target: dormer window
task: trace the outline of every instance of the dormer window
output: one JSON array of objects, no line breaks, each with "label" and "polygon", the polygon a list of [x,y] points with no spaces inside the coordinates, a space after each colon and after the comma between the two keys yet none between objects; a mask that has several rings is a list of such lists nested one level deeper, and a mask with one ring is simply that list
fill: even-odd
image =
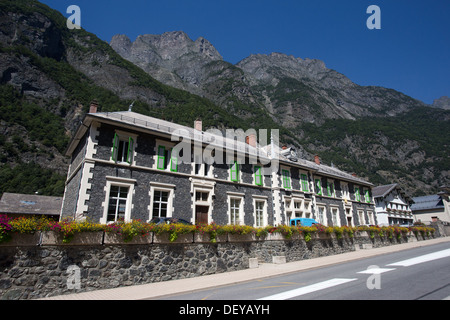
[{"label": "dormer window", "polygon": [[133,164],[134,152],[136,135],[131,135],[123,132],[117,131],[114,135],[113,145],[111,157],[111,160],[117,163],[124,163]]},{"label": "dormer window", "polygon": [[176,149],[174,149],[172,145],[162,141],[157,140],[156,152],[155,159],[156,165],[156,169],[174,172],[178,172],[178,159],[177,155],[178,153]]}]

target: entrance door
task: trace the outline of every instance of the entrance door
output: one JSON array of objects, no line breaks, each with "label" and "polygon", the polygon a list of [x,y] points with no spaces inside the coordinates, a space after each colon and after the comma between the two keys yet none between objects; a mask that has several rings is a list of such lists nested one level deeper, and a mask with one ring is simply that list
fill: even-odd
[{"label": "entrance door", "polygon": [[196,224],[208,224],[208,216],[209,206],[202,206],[196,205],[196,216],[195,220]]}]

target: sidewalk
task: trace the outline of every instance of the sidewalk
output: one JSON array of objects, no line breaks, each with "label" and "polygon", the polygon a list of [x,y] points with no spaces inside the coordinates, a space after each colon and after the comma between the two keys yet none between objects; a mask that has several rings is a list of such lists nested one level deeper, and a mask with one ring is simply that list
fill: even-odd
[{"label": "sidewalk", "polygon": [[237,271],[191,278],[133,286],[102,290],[45,298],[40,300],[130,300],[153,299],[164,296],[180,293],[186,293],[204,289],[260,279],[310,269],[366,258],[378,255],[406,250],[418,247],[422,247],[444,242],[450,242],[450,237],[444,237],[435,239],[408,243],[372,249],[359,250],[347,253],[282,264],[260,264],[258,268]]}]

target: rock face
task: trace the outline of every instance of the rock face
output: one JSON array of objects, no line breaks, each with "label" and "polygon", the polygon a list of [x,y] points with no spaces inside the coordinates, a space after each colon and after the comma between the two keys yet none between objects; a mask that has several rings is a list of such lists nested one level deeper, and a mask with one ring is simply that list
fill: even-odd
[{"label": "rock face", "polygon": [[447,110],[450,110],[450,97],[444,96],[441,97],[441,98],[434,100],[433,104],[431,105],[434,107]]},{"label": "rock face", "polygon": [[133,43],[126,35],[117,35],[113,37],[110,43],[111,47],[124,58],[135,64],[159,80],[169,85],[183,89],[189,89],[194,93],[199,93],[198,88],[204,76],[202,71],[204,66],[213,61],[223,61],[222,57],[209,41],[201,37],[194,42],[182,31],[175,32],[167,32],[161,35],[140,35]]},{"label": "rock face", "polygon": [[343,74],[327,68],[324,62],[316,59],[302,59],[280,53],[273,53],[268,55],[258,54],[249,56],[235,65],[226,62],[209,41],[203,38],[193,41],[182,31],[164,33],[160,35],[141,35],[133,43],[124,35],[113,36],[110,46],[124,58],[132,62],[162,82],[207,97],[233,113],[236,101],[255,108],[264,108],[272,115],[272,119],[280,124],[289,128],[295,128],[299,122],[322,123],[324,119],[333,119],[337,118],[352,119],[368,116],[391,116],[403,113],[415,106],[424,106],[425,104],[396,91],[380,87],[362,87],[355,84]]}]

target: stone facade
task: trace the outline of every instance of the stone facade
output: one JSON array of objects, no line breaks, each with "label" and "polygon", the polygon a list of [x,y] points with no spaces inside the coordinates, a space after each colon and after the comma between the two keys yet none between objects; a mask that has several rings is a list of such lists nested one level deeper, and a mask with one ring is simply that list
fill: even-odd
[{"label": "stone facade", "polygon": [[[93,113],[87,115],[68,148],[67,155],[72,157],[61,215],[62,218],[88,219],[104,223],[111,221],[107,216],[110,211],[112,198],[111,193],[112,187],[120,187],[128,192],[121,194],[123,205],[120,217],[127,221],[135,219],[149,221],[156,215],[180,218],[196,224],[201,210],[205,210],[202,222],[225,225],[232,223],[259,226],[289,224],[290,219],[296,217],[314,218],[324,225],[346,225],[375,224],[373,202],[370,197],[372,185],[368,182],[332,167],[296,158],[292,148],[282,149],[271,143],[272,152],[259,146],[255,150],[266,150],[266,161],[274,154],[279,164],[278,171],[267,175],[256,176],[257,167],[249,161],[250,151],[241,153],[232,151],[235,157],[242,156],[245,161],[238,166],[238,179],[234,181],[231,165],[216,163],[209,166],[203,163],[197,167],[194,161],[175,161],[168,152],[180,141],[173,142],[169,134],[181,128],[193,136],[206,133],[131,112]],[[162,190],[169,195],[163,201],[167,211],[154,210],[160,203],[157,198]],[[263,214],[263,219],[256,219],[257,206]],[[363,190],[368,192],[369,200],[365,199]],[[236,218],[232,214],[232,210],[240,213]],[[244,145],[249,148],[250,138]],[[203,150],[208,146],[203,144]],[[360,193],[358,200],[356,192]],[[160,152],[165,152],[161,157]]]}]

